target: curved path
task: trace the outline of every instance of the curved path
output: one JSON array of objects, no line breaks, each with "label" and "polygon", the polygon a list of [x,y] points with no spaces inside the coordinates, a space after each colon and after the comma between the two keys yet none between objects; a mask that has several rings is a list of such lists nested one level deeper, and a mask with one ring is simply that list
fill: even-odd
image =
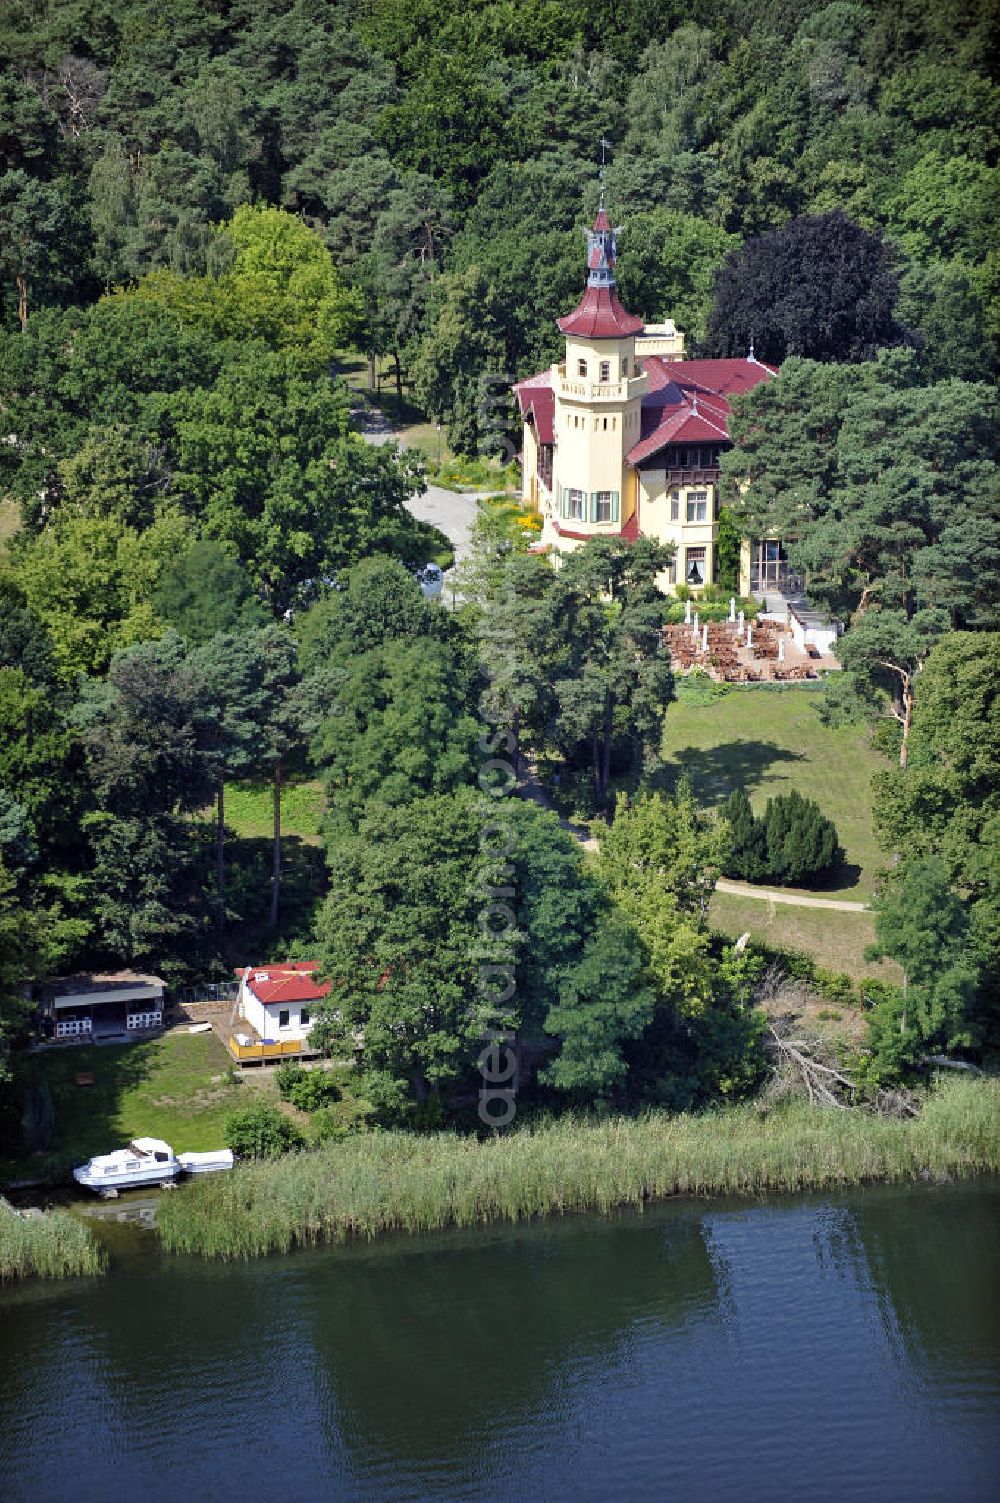
[{"label": "curved path", "polygon": [[[408,511],[419,520],[433,524],[447,537],[454,550],[456,566],[469,556],[471,549],[471,534],[479,498],[492,492],[454,491],[430,484],[422,494],[412,497],[406,503]],[[377,408],[362,401],[351,411],[359,430],[368,442],[377,446],[400,439],[389,418]]]},{"label": "curved path", "polygon": [[[867,904],[848,900],[818,897],[758,886],[740,881],[720,877],[716,883],[716,891],[751,899],[795,906],[861,913],[870,911]],[[533,762],[525,759],[518,791],[522,796],[555,813],[550,797],[538,777]],[[560,815],[559,824],[588,851],[597,851],[599,843],[591,834],[588,827],[572,821]]]},{"label": "curved path", "polygon": [[817,897],[780,890],[756,886],[737,880],[718,878],[716,885],[717,891],[743,897],[787,905],[851,912],[870,912],[868,904],[847,900]]}]

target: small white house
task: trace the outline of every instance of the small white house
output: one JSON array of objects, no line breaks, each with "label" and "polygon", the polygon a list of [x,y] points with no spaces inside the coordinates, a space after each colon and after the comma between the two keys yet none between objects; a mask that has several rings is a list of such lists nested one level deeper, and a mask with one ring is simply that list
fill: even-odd
[{"label": "small white house", "polygon": [[271,964],[257,968],[248,967],[240,971],[239,1014],[255,1031],[261,1040],[267,1042],[305,1039],[311,1027],[315,1005],[329,994],[331,984],[318,982],[314,977],[319,965],[314,961]]}]

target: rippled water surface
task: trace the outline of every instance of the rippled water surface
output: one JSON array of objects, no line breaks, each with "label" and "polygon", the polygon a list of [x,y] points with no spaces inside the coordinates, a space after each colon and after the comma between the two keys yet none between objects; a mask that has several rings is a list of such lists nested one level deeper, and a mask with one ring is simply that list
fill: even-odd
[{"label": "rippled water surface", "polygon": [[315,1252],[231,1267],[161,1257],[149,1234],[132,1233],[104,1281],[24,1288],[0,1296],[0,1497],[9,1500],[338,1500],[601,1500],[996,1499],[1000,1489],[1000,1185],[880,1188],[820,1199],[669,1204],[641,1217],[585,1218]]}]

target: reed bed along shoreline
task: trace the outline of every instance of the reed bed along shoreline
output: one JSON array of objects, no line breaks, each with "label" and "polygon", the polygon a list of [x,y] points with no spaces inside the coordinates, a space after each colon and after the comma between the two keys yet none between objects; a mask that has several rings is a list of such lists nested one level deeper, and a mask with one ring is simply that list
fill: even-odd
[{"label": "reed bed along shoreline", "polygon": [[795,1102],[764,1115],[751,1103],[697,1116],[650,1115],[601,1122],[567,1119],[482,1142],[446,1134],[430,1137],[390,1134],[354,1138],[329,1148],[238,1168],[228,1175],[193,1184],[160,1207],[158,1228],[165,1250],[220,1259],[247,1258],[325,1242],[524,1219],[573,1211],[608,1211],[682,1194],[753,1194],[829,1189],[859,1184],[1000,1171],[1000,1080],[947,1080],[935,1086],[920,1117],[899,1122],[855,1112],[822,1111]]},{"label": "reed bed along shoreline", "polygon": [[61,1278],[98,1274],[103,1271],[106,1263],[104,1253],[89,1230],[68,1212],[57,1210],[27,1217],[19,1216],[7,1202],[0,1198],[0,1284],[22,1277]]}]

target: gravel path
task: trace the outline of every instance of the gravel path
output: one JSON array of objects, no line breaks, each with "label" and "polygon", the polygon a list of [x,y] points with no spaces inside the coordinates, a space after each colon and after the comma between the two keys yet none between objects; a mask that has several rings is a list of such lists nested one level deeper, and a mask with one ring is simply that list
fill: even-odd
[{"label": "gravel path", "polygon": [[755,886],[736,880],[718,878],[716,885],[716,890],[738,896],[788,905],[858,913],[870,911],[867,904],[853,901],[809,896],[780,890]]}]

